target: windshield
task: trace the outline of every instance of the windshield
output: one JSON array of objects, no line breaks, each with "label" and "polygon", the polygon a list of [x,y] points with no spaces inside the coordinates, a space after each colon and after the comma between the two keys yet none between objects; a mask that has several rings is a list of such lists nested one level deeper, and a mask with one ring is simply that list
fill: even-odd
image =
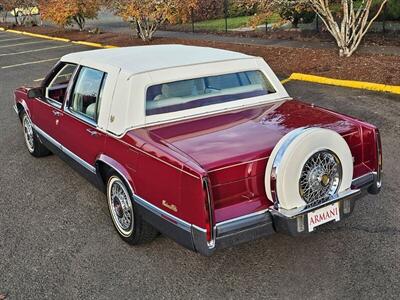
[{"label": "windshield", "polygon": [[148,116],[172,112],[218,104],[275,93],[274,89],[262,72],[258,71],[247,71],[214,76],[190,79],[160,84],[149,87],[147,91],[146,100],[146,115]]}]

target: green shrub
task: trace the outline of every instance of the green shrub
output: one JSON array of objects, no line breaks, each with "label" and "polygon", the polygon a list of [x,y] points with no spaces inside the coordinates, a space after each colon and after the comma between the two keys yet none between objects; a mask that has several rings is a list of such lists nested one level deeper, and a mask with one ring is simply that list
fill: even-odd
[{"label": "green shrub", "polygon": [[[386,8],[381,14],[377,20],[382,21],[385,17],[386,21],[400,21],[400,0],[389,0],[387,4],[386,3]],[[373,6],[371,10],[371,14],[370,15],[372,16],[376,14],[382,1],[380,0],[375,0]]]},{"label": "green shrub", "polygon": [[224,17],[224,1],[222,0],[202,0],[200,1],[199,2],[199,6],[194,12],[194,17],[196,21],[200,21],[216,19]]},{"label": "green shrub", "polygon": [[297,28],[300,22],[305,23],[310,23],[314,20],[315,16],[315,12],[311,9],[301,4],[294,0],[284,1],[277,9],[277,12],[282,19],[290,21],[295,28]]},{"label": "green shrub", "polygon": [[249,16],[254,15],[257,11],[257,6],[258,2],[256,1],[240,0],[230,0],[228,6],[228,16],[230,17]]}]

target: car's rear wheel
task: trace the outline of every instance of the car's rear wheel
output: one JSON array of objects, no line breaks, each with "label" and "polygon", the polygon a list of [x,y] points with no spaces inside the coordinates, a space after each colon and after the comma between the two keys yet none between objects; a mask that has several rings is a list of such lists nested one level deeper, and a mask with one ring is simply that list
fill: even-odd
[{"label": "car's rear wheel", "polygon": [[133,196],[129,188],[123,179],[117,174],[112,171],[108,177],[107,186],[107,200],[110,213],[114,226],[122,239],[129,244],[136,245],[152,241],[158,234],[158,231],[145,221],[137,210],[133,201],[132,202]]},{"label": "car's rear wheel", "polygon": [[21,114],[21,118],[23,129],[25,144],[30,154],[34,156],[35,157],[41,157],[49,155],[51,153],[41,142],[35,133],[32,123],[29,117],[24,110]]}]

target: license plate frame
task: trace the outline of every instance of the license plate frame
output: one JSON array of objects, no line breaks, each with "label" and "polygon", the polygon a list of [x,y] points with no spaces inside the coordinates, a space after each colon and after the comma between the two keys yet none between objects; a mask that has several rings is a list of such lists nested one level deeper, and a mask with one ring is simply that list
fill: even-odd
[{"label": "license plate frame", "polygon": [[307,214],[308,230],[309,232],[313,232],[316,228],[322,225],[333,221],[337,222],[340,221],[340,211],[339,202],[336,202],[323,207],[322,207],[310,212]]}]

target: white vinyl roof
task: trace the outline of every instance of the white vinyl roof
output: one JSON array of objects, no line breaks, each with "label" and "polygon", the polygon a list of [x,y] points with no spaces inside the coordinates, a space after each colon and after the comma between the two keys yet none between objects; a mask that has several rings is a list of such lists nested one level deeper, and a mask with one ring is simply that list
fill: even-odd
[{"label": "white vinyl roof", "polygon": [[132,75],[147,72],[184,66],[188,66],[208,63],[247,59],[254,59],[254,57],[240,53],[224,50],[212,48],[180,45],[156,45],[152,46],[139,46],[119,48],[104,49],[72,53],[65,56],[60,60],[79,64],[83,60],[86,66],[96,68],[96,65],[106,65],[114,67]]}]

